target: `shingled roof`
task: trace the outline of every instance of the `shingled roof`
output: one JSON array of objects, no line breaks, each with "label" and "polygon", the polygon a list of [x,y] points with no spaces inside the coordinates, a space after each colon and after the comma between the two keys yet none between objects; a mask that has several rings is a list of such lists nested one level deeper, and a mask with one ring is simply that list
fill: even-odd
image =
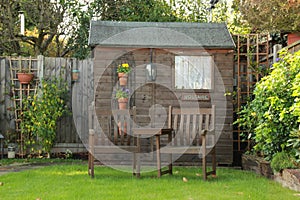
[{"label": "shingled roof", "polygon": [[105,21],[91,21],[89,39],[89,45],[94,46],[98,45],[103,46],[126,47],[145,47],[168,48],[173,48],[177,47],[186,48],[198,48],[200,47],[218,49],[232,49],[235,45],[225,23],[196,23],[162,22],[127,22]]}]

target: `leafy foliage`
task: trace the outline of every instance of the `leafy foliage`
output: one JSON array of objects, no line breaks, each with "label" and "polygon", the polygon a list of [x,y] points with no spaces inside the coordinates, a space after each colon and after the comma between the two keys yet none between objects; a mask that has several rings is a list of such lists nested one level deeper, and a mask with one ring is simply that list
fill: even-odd
[{"label": "leafy foliage", "polygon": [[130,93],[129,89],[123,87],[121,88],[116,91],[116,95],[115,95],[117,99],[126,98],[128,98],[130,94]]},{"label": "leafy foliage", "polygon": [[39,88],[39,92],[32,97],[28,95],[28,98],[24,100],[24,111],[23,111],[21,127],[22,132],[25,136],[25,143],[27,147],[31,147],[31,151],[35,152],[38,151],[43,151],[49,154],[52,146],[53,146],[56,136],[57,120],[67,111],[65,97],[66,97],[67,87],[66,83],[60,79],[56,79],[50,80],[42,80],[41,88]]},{"label": "leafy foliage", "polygon": [[271,160],[274,155],[278,152],[285,151],[291,151],[287,146],[291,131],[297,128],[299,120],[300,114],[297,110],[298,106],[298,92],[297,94],[298,87],[296,87],[300,70],[300,51],[296,52],[294,55],[290,54],[286,51],[282,51],[280,55],[281,59],[276,63],[273,66],[271,73],[263,78],[256,85],[254,92],[255,98],[244,107],[243,108],[240,113],[241,117],[236,123],[245,128],[245,130],[249,131],[249,138],[255,142],[254,151],[263,155],[267,160]]},{"label": "leafy foliage", "polygon": [[[1,29],[0,44],[1,48],[0,53],[11,55],[12,54],[25,55],[32,54],[35,56],[42,54],[43,55],[47,55],[47,50],[50,44],[54,41],[57,43],[57,47],[61,45],[59,39],[60,36],[67,34],[70,27],[70,24],[65,21],[66,12],[67,10],[63,3],[62,5],[59,0],[13,0],[15,1],[0,0],[0,31]],[[19,17],[19,11],[23,11],[25,16],[25,35],[21,35],[19,32],[20,28]],[[28,44],[34,52],[33,53],[28,51]],[[34,35],[30,33],[34,31]],[[55,50],[60,51],[60,48]]]},{"label": "leafy foliage", "polygon": [[72,13],[73,20],[78,26],[73,31],[68,44],[69,48],[73,51],[73,56],[80,59],[83,59],[89,56],[90,52],[90,48],[88,45],[88,37],[90,21],[93,19],[113,21],[151,21],[156,22],[173,21],[177,21],[177,17],[173,13],[171,8],[165,1],[157,0],[150,0],[146,1],[138,0],[121,0],[117,1],[105,0],[95,0],[87,5],[79,3],[75,5],[74,3],[68,3],[68,1],[64,1],[68,6],[69,13]]},{"label": "leafy foliage", "polygon": [[274,157],[271,162],[271,168],[277,172],[281,172],[284,169],[288,169],[297,168],[296,164],[295,166],[295,161],[293,157],[289,156],[291,155],[284,151],[282,152],[276,153]]},{"label": "leafy foliage", "polygon": [[295,130],[293,131],[292,131],[290,135],[290,140],[289,138],[288,143],[287,147],[292,151],[297,162],[300,164],[300,130]]},{"label": "leafy foliage", "polygon": [[[10,55],[14,54],[26,56],[35,56],[39,55],[63,57],[64,56],[72,56],[80,59],[84,59],[90,55],[90,48],[88,45],[88,40],[90,20],[132,21],[171,22],[179,21],[194,22],[205,22],[209,21],[210,15],[209,6],[210,8],[209,0],[202,1],[186,0],[173,1],[161,0],[120,0],[116,1],[110,0],[95,0],[91,1],[65,0],[16,0],[14,1],[0,0],[0,28],[1,32],[0,41],[0,54],[6,55]],[[222,4],[220,1],[212,12],[212,21],[217,22],[224,22],[228,20],[228,8],[225,0]],[[24,11],[26,24],[25,28],[26,34],[24,35],[19,34],[20,27],[18,14],[20,10]]]},{"label": "leafy foliage", "polygon": [[287,1],[279,0],[263,0],[265,1],[257,0],[245,0],[241,1],[239,0],[235,0],[239,7],[244,19],[251,25],[252,29],[262,31],[276,32],[277,31],[300,31],[300,0],[291,0]]}]

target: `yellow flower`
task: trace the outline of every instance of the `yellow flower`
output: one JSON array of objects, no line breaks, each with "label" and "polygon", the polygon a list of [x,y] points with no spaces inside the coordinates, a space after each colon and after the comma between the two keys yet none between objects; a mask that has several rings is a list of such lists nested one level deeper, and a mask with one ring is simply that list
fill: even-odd
[{"label": "yellow flower", "polygon": [[129,64],[128,63],[124,63],[123,62],[122,67],[127,68],[129,67]]},{"label": "yellow flower", "polygon": [[130,71],[130,67],[128,63],[123,63],[119,65],[118,64],[117,72],[120,73],[129,73]]}]

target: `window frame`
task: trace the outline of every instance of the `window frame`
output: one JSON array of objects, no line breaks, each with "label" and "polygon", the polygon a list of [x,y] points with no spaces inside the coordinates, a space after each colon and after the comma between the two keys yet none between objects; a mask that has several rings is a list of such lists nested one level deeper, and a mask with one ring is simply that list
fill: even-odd
[{"label": "window frame", "polygon": [[[215,75],[214,74],[214,70],[215,66],[214,61],[214,55],[209,54],[195,55],[191,55],[185,54],[187,55],[175,55],[174,58],[174,65],[172,79],[173,79],[172,84],[173,89],[178,92],[196,92],[207,93],[213,91],[215,86],[214,79]],[[175,59],[176,61],[176,56],[181,57],[210,57],[211,61],[211,66],[210,64],[211,70],[211,85],[210,89],[184,89],[176,88],[175,81],[176,66]]]}]

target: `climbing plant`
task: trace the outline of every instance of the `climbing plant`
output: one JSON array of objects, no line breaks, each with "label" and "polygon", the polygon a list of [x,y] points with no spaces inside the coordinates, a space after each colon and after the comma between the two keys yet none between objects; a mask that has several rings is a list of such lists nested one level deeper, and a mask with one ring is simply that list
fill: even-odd
[{"label": "climbing plant", "polygon": [[21,126],[21,130],[25,138],[25,143],[27,148],[30,148],[30,152],[39,154],[43,152],[47,153],[48,157],[50,156],[50,151],[55,142],[56,134],[57,120],[64,115],[63,114],[67,112],[66,99],[65,101],[67,90],[68,90],[67,85],[62,79],[55,78],[51,80],[42,79],[41,85],[37,93],[32,96],[30,95],[24,100],[23,105],[22,121]]}]

